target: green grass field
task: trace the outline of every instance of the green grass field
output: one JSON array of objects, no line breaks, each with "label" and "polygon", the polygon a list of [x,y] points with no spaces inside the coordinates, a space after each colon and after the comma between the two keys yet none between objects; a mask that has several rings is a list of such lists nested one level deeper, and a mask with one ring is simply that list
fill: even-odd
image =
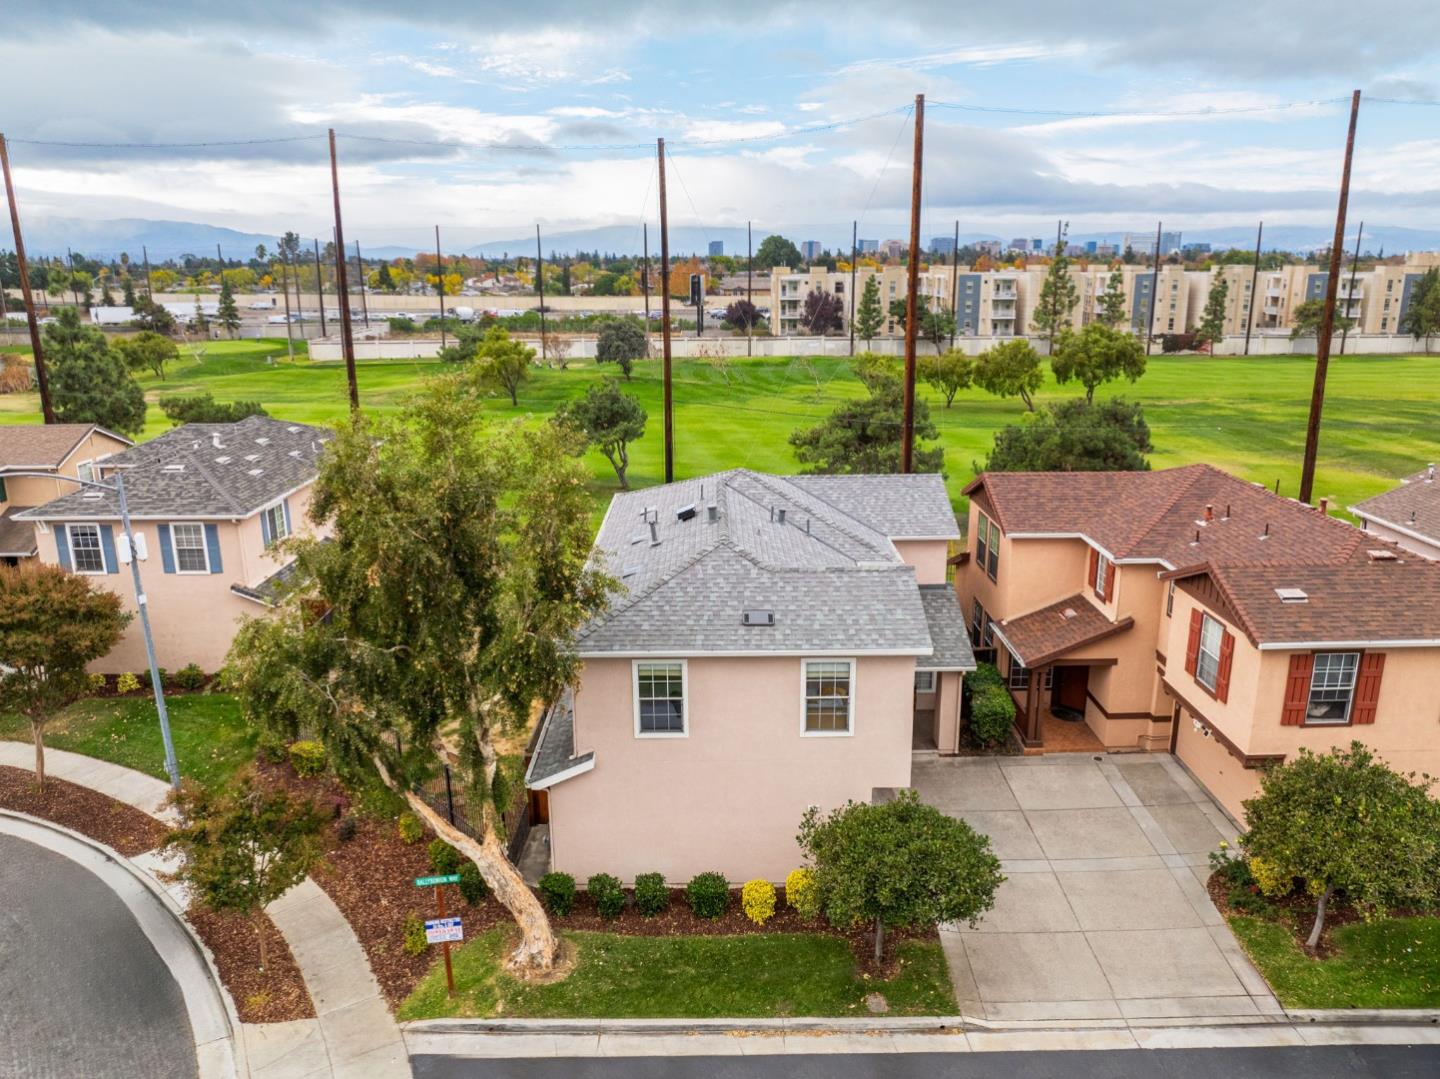
[{"label": "green grass field", "polygon": [[[1154,467],[1205,461],[1292,495],[1296,494],[1313,371],[1311,357],[1218,358],[1153,356],[1140,382],[1102,387],[1100,395],[1121,394],[1142,400],[1152,430]],[[724,371],[706,359],[677,361],[674,368],[676,471],[683,478],[737,465],[790,473],[797,468],[787,440],[792,430],[815,423],[842,400],[864,394],[848,359],[778,359],[732,360]],[[1332,495],[1341,507],[1394,485],[1397,478],[1440,456],[1440,357],[1343,356],[1332,359],[1322,433],[1316,495]],[[258,399],[277,417],[305,422],[334,423],[346,414],[344,367],[286,361],[284,340],[209,342],[202,357],[183,359],[164,382],[147,375],[141,380],[152,403],[162,394],[211,391],[220,400]],[[962,392],[949,410],[929,388],[921,387],[941,433],[950,491],[956,498],[988,451],[997,427],[1022,419],[1023,405],[974,390]],[[565,371],[539,369],[521,391],[519,408],[498,397],[485,406],[498,417],[544,417],[599,376],[616,372],[582,360]],[[394,411],[423,380],[442,370],[435,362],[365,362],[358,373],[363,407],[372,412]],[[629,388],[651,415],[646,437],[632,452],[632,484],[643,487],[661,478],[661,392],[658,361],[639,363]],[[34,394],[0,398],[0,422],[34,422],[39,416]],[[599,506],[614,488],[614,475],[598,452],[589,456]],[[168,424],[158,407],[151,407],[145,436],[157,435]],[[1039,395],[1041,403],[1079,392],[1050,382]]]},{"label": "green grass field", "polygon": [[562,932],[575,955],[575,970],[555,984],[525,984],[503,972],[500,964],[511,929],[498,926],[467,942],[453,954],[457,994],[447,1000],[443,964],[438,962],[396,1013],[401,1020],[447,1017],[681,1018],[819,1016],[866,1016],[865,994],[881,991],[894,1015],[951,1015],[956,1006],[940,944],[910,940],[898,946],[903,967],[888,983],[857,978],[851,946],[838,937],[804,934],[749,934],[729,936],[632,936],[592,932]]}]

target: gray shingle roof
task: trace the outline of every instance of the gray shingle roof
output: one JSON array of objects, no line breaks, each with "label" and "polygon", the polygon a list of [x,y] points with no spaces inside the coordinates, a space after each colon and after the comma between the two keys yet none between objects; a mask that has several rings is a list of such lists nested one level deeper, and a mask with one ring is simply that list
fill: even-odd
[{"label": "gray shingle roof", "polygon": [[[615,496],[596,542],[595,558],[622,583],[623,593],[579,634],[583,654],[844,651],[929,655],[931,640],[913,569],[903,562],[883,530],[844,511],[794,479],[740,469]],[[909,516],[893,525],[896,535],[913,535],[918,523],[937,522],[950,511],[942,482],[913,483],[920,477],[847,477],[877,481],[870,490],[882,490],[884,481],[901,480]],[[751,609],[774,612],[773,626],[743,626],[741,612]],[[682,521],[677,514],[693,507],[694,515]],[[853,500],[861,484],[846,489]]]},{"label": "gray shingle roof", "polygon": [[547,781],[593,761],[593,751],[578,756],[574,754],[573,719],[573,695],[568,687],[546,714],[542,731],[526,771],[525,782],[528,788],[542,788],[549,785]]},{"label": "gray shingle roof", "polygon": [[[250,515],[316,478],[319,457],[332,432],[323,428],[255,416],[230,424],[187,424],[107,460],[106,469],[122,468],[130,514],[138,518],[204,517],[232,518]],[[23,519],[115,518],[120,514],[114,495],[76,492],[26,512]]]},{"label": "gray shingle roof", "polygon": [[917,660],[917,670],[955,670],[974,671],[976,666],[965,618],[954,589],[948,585],[927,585],[920,587],[920,595],[934,651],[932,655]]},{"label": "gray shingle roof", "polygon": [[14,514],[19,511],[14,507],[7,507],[0,515],[0,556],[11,557],[27,557],[35,554],[37,550],[34,525],[28,522],[14,520]]},{"label": "gray shingle roof", "polygon": [[1422,535],[1436,542],[1440,542],[1440,480],[1433,464],[1426,469],[1403,480],[1399,486],[1350,507],[1357,515]]},{"label": "gray shingle roof", "polygon": [[960,537],[960,530],[941,475],[935,472],[904,475],[800,475],[788,478],[792,484],[822,499],[849,516],[865,522],[889,537],[951,539]]},{"label": "gray shingle roof", "polygon": [[237,583],[231,585],[231,591],[237,595],[268,606],[274,606],[299,572],[299,561],[291,561],[255,585],[249,586]]}]

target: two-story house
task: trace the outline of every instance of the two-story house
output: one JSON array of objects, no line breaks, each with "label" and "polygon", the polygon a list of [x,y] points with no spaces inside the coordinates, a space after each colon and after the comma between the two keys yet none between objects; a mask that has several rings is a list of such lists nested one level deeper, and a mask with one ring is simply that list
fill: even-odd
[{"label": "two-story house", "polygon": [[1351,512],[1360,518],[1362,528],[1371,534],[1431,560],[1440,560],[1440,475],[1432,462],[1418,473],[1403,479],[1399,486],[1350,507]]},{"label": "two-story house", "polygon": [[17,513],[79,489],[78,485],[63,478],[92,479],[100,463],[134,445],[130,440],[92,424],[0,425],[0,561],[10,565],[35,556],[38,550],[34,524],[16,519]]},{"label": "two-story house", "polygon": [[[264,611],[291,562],[273,547],[288,534],[312,529],[307,513],[320,454],[331,435],[326,429],[256,416],[230,424],[187,424],[103,461],[100,478],[107,479],[122,469],[132,524],[150,555],[142,570],[159,664],[172,670],[194,662],[208,672],[220,669],[233,638],[239,617]],[[39,559],[85,575],[121,596],[127,610],[134,611],[133,586],[117,555],[116,536],[121,529],[118,503],[110,491],[86,490],[69,493],[16,515],[34,528]],[[112,652],[93,666],[102,672],[142,671],[146,662],[139,623],[135,620]]]},{"label": "two-story house", "polygon": [[621,585],[609,608],[582,629],[577,644],[582,666],[576,685],[548,710],[525,777],[549,821],[552,865],[581,879],[605,871],[627,880],[652,870],[678,881],[716,869],[734,881],[760,877],[779,882],[801,860],[795,834],[807,806],[832,807],[910,784],[913,746],[954,753],[959,739],[961,678],[975,666],[960,608],[946,578],[949,543],[959,537],[956,520],[940,476],[774,476],[742,469],[614,496],[597,537],[594,556]]},{"label": "two-story house", "polygon": [[1440,567],[1319,511],[1202,464],[1149,473],[987,473],[971,483],[970,540],[956,582],[981,657],[996,661],[1017,702],[1017,728],[1026,748],[1039,751],[1069,723],[1085,723],[1099,749],[1172,751],[1236,818],[1259,786],[1260,767],[1308,747],[1318,752],[1359,737],[1397,768],[1440,773],[1440,707],[1416,693],[1425,675],[1440,676]]}]

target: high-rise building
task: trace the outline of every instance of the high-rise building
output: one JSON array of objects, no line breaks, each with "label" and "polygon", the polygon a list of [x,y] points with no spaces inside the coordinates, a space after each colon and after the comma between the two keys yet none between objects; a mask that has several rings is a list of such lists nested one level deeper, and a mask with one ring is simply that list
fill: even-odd
[{"label": "high-rise building", "polygon": [[904,241],[897,239],[887,239],[879,246],[879,251],[886,259],[898,259],[903,255],[906,249],[906,245]]},{"label": "high-rise building", "polygon": [[956,248],[954,237],[932,237],[929,250],[932,254],[949,256],[954,253]]},{"label": "high-rise building", "polygon": [[1044,240],[1037,238],[1032,238],[1030,241],[1030,248],[1032,252],[1041,252],[1045,250]]},{"label": "high-rise building", "polygon": [[724,252],[724,245],[723,240],[711,240],[708,245],[708,256],[723,256]]},{"label": "high-rise building", "polygon": [[1018,237],[1011,240],[1008,247],[1009,251],[1026,252],[1030,249],[1030,241],[1023,237]]},{"label": "high-rise building", "polygon": [[872,239],[858,239],[856,243],[856,248],[860,254],[874,253],[878,251],[879,247],[879,241]]},{"label": "high-rise building", "polygon": [[808,261],[812,261],[816,259],[820,256],[822,249],[821,241],[816,240],[806,240],[801,243],[800,248],[802,256]]},{"label": "high-rise building", "polygon": [[1085,242],[1084,247],[1086,253],[1093,255],[1098,253],[1098,241],[1092,240]]},{"label": "high-rise building", "polygon": [[[1124,234],[1121,250],[1129,249],[1138,255],[1154,256],[1155,248],[1155,233],[1136,233],[1128,232]],[[1178,231],[1169,232],[1164,231],[1160,232],[1160,247],[1162,256],[1178,251],[1182,248],[1182,233]]]}]

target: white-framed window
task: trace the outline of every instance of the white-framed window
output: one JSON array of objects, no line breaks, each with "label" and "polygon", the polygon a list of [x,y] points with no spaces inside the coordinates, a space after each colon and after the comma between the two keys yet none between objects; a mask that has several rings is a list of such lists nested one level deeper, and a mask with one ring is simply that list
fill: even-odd
[{"label": "white-framed window", "polygon": [[635,712],[635,732],[637,737],[685,737],[688,733],[687,665],[685,660],[666,660],[662,661],[636,661],[633,665]]},{"label": "white-framed window", "polygon": [[1195,678],[1200,684],[1213,692],[1217,685],[1223,629],[1221,623],[1207,614],[1203,616]]},{"label": "white-framed window", "polygon": [[1358,669],[1359,653],[1320,653],[1315,655],[1305,722],[1309,724],[1346,724],[1349,719]]},{"label": "white-framed window", "polygon": [[283,502],[269,507],[262,511],[266,529],[270,543],[274,543],[285,538],[289,534]]},{"label": "white-framed window", "polygon": [[809,736],[849,735],[853,733],[853,698],[855,665],[853,660],[808,659],[802,661],[802,734]]},{"label": "white-framed window", "polygon": [[1095,593],[1099,598],[1107,595],[1108,578],[1111,571],[1111,564],[1107,556],[1097,553],[1095,576],[1091,583]]},{"label": "white-framed window", "polygon": [[86,574],[103,574],[105,570],[104,557],[100,539],[99,528],[97,524],[70,524],[67,528],[71,561],[75,572]]},{"label": "white-framed window", "polygon": [[176,523],[171,526],[172,545],[174,553],[176,572],[183,574],[204,574],[210,572],[210,568],[204,526],[198,523]]},{"label": "white-framed window", "polygon": [[929,694],[935,692],[936,672],[932,670],[916,670],[914,681],[915,692]]},{"label": "white-framed window", "polygon": [[77,463],[76,473],[79,480],[86,481],[93,481],[95,478],[94,460],[86,460]]},{"label": "white-framed window", "polygon": [[972,603],[970,633],[972,644],[976,647],[981,646],[982,633],[986,623],[986,616],[982,603],[976,598]]},{"label": "white-framed window", "polygon": [[977,513],[976,562],[980,569],[993,581],[997,580],[999,555],[998,550],[1000,535],[998,526],[983,513]]},{"label": "white-framed window", "polygon": [[[1029,688],[1031,671],[1019,663],[1012,656],[1010,662],[1008,673],[1008,687],[1014,690],[1025,690]],[[1041,684],[1044,690],[1051,690],[1053,686],[1053,667],[1047,667],[1044,672]]]}]

